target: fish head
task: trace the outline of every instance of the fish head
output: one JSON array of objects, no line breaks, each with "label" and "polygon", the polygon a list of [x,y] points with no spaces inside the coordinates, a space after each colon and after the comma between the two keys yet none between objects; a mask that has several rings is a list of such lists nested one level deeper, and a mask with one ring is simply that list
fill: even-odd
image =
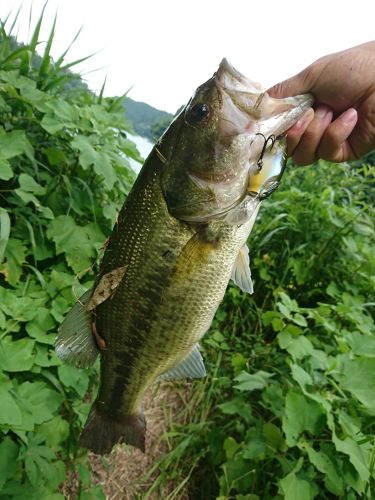
[{"label": "fish head", "polygon": [[272,98],[261,85],[250,80],[233,68],[227,60],[223,59],[216,73],[206,82],[199,87],[190,100],[167,130],[156,147],[164,162],[161,174],[161,187],[170,213],[175,217],[188,222],[205,222],[223,217],[239,205],[247,194],[252,182],[252,177],[257,174],[259,183],[259,171],[255,167],[260,156],[264,150],[265,142],[271,135],[276,137],[286,132],[312,104],[312,97],[308,94],[289,98],[279,99]]}]

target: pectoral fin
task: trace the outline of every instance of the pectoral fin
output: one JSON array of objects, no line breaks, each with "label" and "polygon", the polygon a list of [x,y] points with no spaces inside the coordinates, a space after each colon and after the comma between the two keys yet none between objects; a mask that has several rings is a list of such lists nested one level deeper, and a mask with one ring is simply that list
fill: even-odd
[{"label": "pectoral fin", "polygon": [[191,352],[179,363],[168,371],[160,375],[158,379],[165,380],[169,380],[183,378],[201,378],[206,376],[206,372],[202,356],[201,356],[198,344],[196,344]]},{"label": "pectoral fin", "polygon": [[242,291],[252,294],[253,292],[253,283],[252,283],[250,266],[249,249],[245,243],[241,248],[237,256],[232,272],[231,278],[234,282]]},{"label": "pectoral fin", "polygon": [[55,349],[58,357],[69,364],[82,368],[86,368],[93,365],[99,352],[92,331],[92,316],[86,307],[92,295],[92,289],[89,289],[78,301],[69,312],[58,330],[58,335],[55,344]]}]

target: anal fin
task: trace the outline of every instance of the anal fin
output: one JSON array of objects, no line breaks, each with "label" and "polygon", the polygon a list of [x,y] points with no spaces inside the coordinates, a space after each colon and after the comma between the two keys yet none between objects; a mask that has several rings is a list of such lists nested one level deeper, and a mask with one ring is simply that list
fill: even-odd
[{"label": "anal fin", "polygon": [[197,343],[192,350],[183,360],[166,372],[160,375],[159,378],[161,380],[168,380],[184,378],[201,378],[206,376],[206,372],[202,357],[200,353],[199,346]]}]

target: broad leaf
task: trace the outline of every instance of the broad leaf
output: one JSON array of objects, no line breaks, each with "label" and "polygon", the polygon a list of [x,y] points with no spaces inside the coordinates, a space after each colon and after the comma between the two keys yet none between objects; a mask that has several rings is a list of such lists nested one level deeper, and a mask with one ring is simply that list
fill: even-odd
[{"label": "broad leaf", "polygon": [[289,446],[294,446],[298,441],[299,436],[305,431],[307,431],[316,436],[320,434],[324,428],[325,422],[326,420],[324,411],[319,404],[314,401],[307,398],[302,394],[291,391],[289,391],[286,396],[285,401],[285,414],[282,420],[282,426],[286,436],[286,441]]},{"label": "broad leaf", "polygon": [[253,374],[250,374],[244,371],[243,371],[234,379],[237,383],[235,386],[235,388],[241,391],[252,391],[265,388],[268,384],[269,379],[274,376],[274,374],[265,372],[261,370]]}]

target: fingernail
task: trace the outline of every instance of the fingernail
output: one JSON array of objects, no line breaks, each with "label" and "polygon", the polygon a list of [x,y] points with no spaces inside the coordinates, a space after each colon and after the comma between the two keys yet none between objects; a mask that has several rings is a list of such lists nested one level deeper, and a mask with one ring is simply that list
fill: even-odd
[{"label": "fingernail", "polygon": [[326,117],[331,111],[328,107],[324,106],[320,106],[316,108],[315,113],[315,117],[321,120],[322,119]]},{"label": "fingernail", "polygon": [[297,132],[298,131],[305,128],[306,123],[311,121],[313,112],[312,108],[309,108],[304,114],[291,128],[290,130]]},{"label": "fingernail", "polygon": [[350,125],[354,124],[352,123],[357,120],[357,111],[353,108],[351,108],[347,110],[341,115],[341,120],[346,124]]}]

